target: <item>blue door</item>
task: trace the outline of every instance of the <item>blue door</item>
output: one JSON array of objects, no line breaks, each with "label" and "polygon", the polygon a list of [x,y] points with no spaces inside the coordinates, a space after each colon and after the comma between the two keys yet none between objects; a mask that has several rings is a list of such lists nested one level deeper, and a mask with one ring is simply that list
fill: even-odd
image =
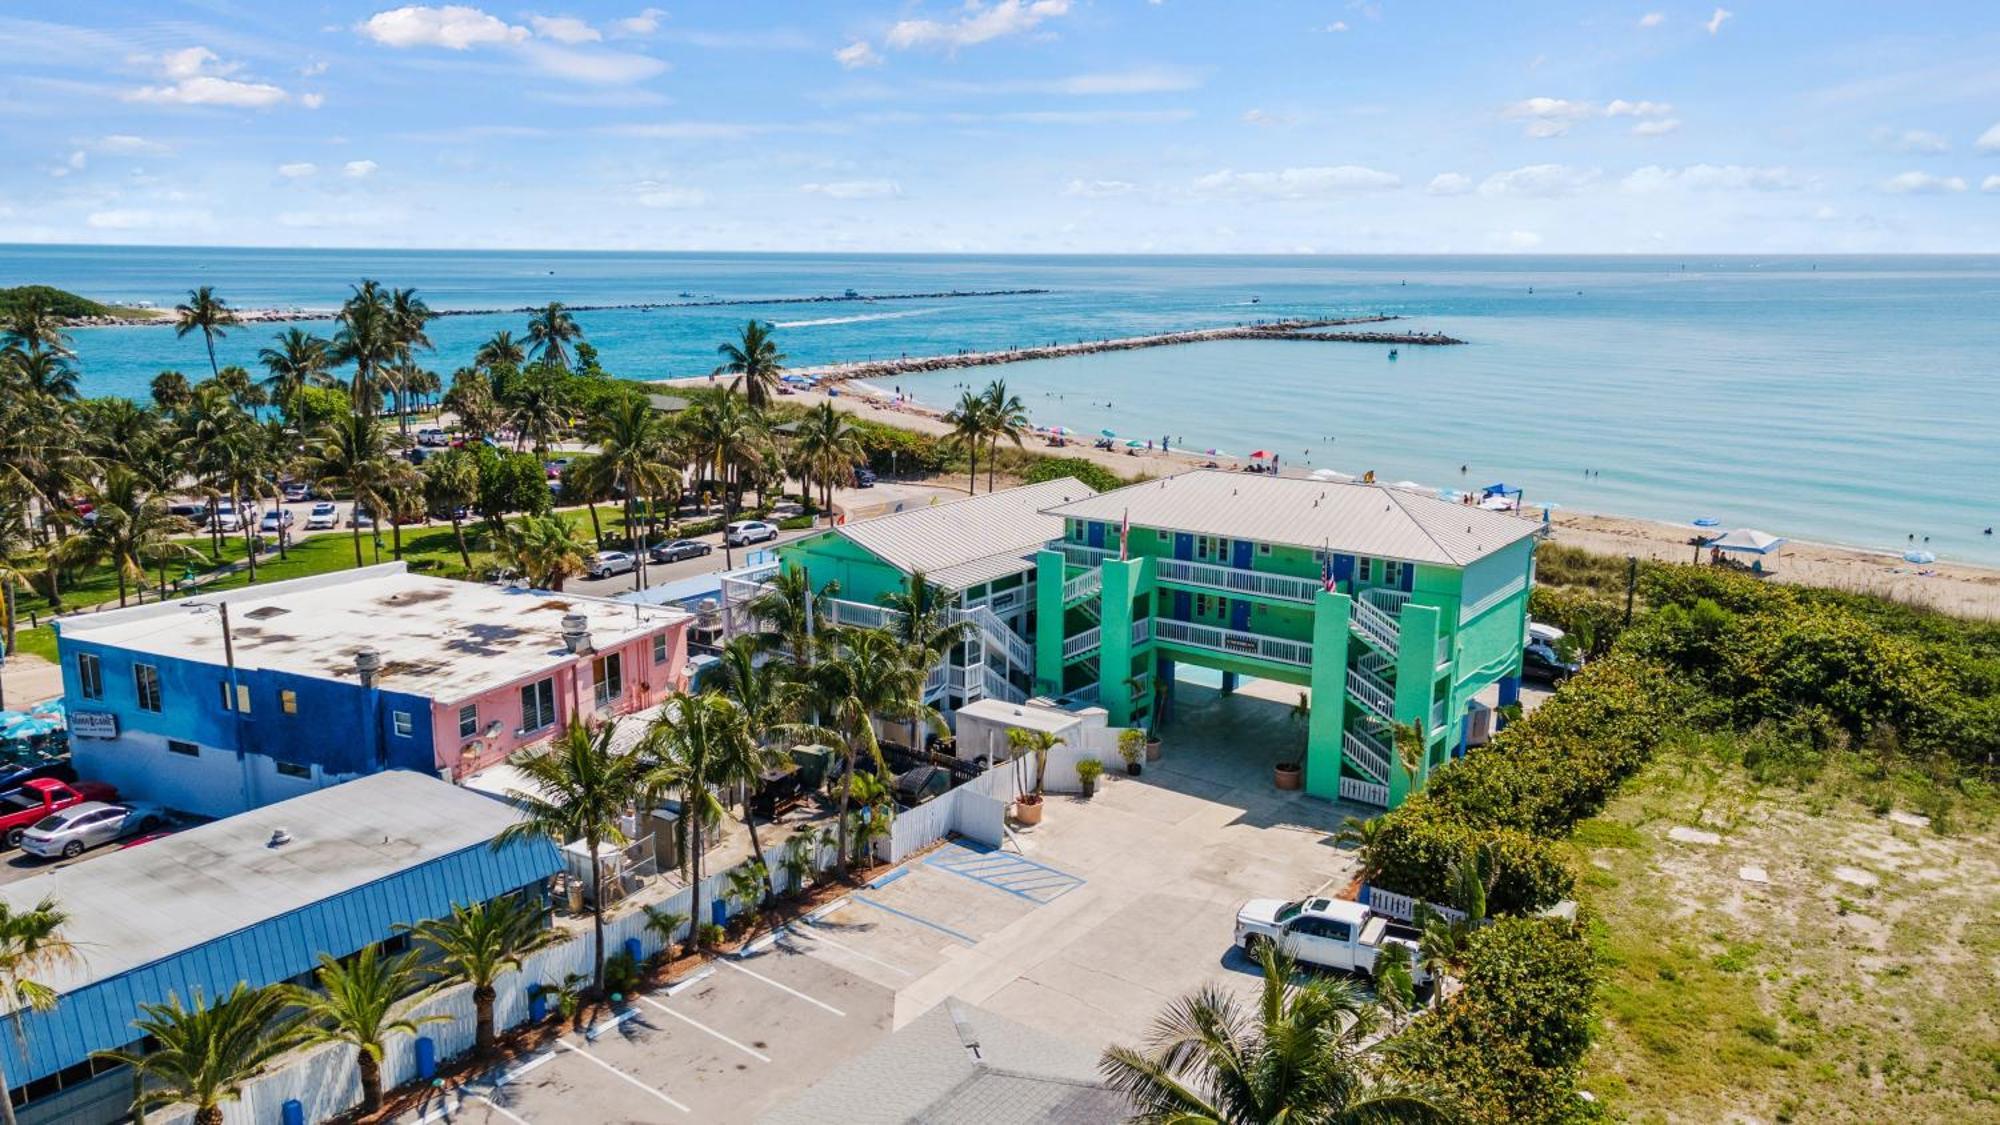
[{"label": "blue door", "polygon": [[1175,620],[1186,621],[1191,620],[1191,594],[1186,591],[1173,591],[1172,615]]},{"label": "blue door", "polygon": [[1233,554],[1231,564],[1233,568],[1247,570],[1252,568],[1252,561],[1253,543],[1246,540],[1236,540],[1232,542]]},{"label": "blue door", "polygon": [[1336,582],[1346,582],[1352,579],[1355,568],[1355,556],[1346,554],[1334,554],[1332,575]]},{"label": "blue door", "polygon": [[1089,546],[1093,548],[1103,548],[1105,539],[1105,524],[1094,521],[1087,524],[1087,541]]},{"label": "blue door", "polygon": [[1248,631],[1251,613],[1251,604],[1247,599],[1237,598],[1230,602],[1230,628],[1237,631]]},{"label": "blue door", "polygon": [[1176,532],[1174,542],[1174,558],[1183,561],[1192,561],[1194,554],[1194,536],[1190,533],[1180,533]]},{"label": "blue door", "polygon": [[1406,563],[1401,567],[1400,580],[1400,589],[1405,592],[1413,591],[1415,565],[1410,563]]}]

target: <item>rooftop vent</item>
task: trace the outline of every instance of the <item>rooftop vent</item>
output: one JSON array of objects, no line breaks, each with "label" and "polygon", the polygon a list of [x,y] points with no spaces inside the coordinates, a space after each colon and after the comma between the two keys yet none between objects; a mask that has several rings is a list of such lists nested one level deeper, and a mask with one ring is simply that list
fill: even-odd
[{"label": "rooftop vent", "polygon": [[573,654],[586,654],[592,651],[588,617],[582,614],[566,614],[562,619],[562,636],[568,651]]},{"label": "rooftop vent", "polygon": [[364,688],[372,688],[383,665],[382,657],[378,650],[371,647],[367,647],[358,651],[354,656],[355,667]]},{"label": "rooftop vent", "polygon": [[285,607],[272,605],[260,607],[247,612],[245,616],[250,619],[263,620],[286,614],[291,611]]},{"label": "rooftop vent", "polygon": [[273,830],[267,844],[268,848],[278,848],[290,843],[293,839],[290,833],[282,826]]}]

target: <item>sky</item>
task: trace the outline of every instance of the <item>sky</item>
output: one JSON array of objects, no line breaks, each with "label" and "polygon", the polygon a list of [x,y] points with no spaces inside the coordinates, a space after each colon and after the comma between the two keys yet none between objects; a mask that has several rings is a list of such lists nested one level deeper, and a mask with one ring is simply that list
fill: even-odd
[{"label": "sky", "polygon": [[0,242],[378,247],[901,252],[1363,253],[1998,252],[2000,237],[2000,6],[1988,0],[1499,3],[1243,0],[929,0],[644,5],[644,0],[419,5],[273,0],[9,0],[0,13]]}]

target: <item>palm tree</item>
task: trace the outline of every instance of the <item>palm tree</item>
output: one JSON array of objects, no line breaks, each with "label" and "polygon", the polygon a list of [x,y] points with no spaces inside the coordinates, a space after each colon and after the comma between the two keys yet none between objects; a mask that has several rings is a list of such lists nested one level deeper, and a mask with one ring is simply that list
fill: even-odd
[{"label": "palm tree", "polygon": [[969,461],[969,494],[976,493],[977,463],[980,448],[986,441],[993,429],[986,399],[969,391],[962,392],[959,403],[942,419],[953,426],[949,439],[966,449]]},{"label": "palm tree", "polygon": [[846,798],[853,805],[853,845],[856,854],[853,858],[867,857],[867,866],[872,869],[874,860],[873,841],[892,833],[895,801],[887,783],[879,777],[864,773],[851,773],[843,779]]},{"label": "palm tree", "polygon": [[[353,413],[338,417],[323,428],[306,456],[306,472],[322,489],[344,492],[357,508],[367,508],[379,518],[387,508],[381,495],[387,472],[386,436],[379,421],[369,414]],[[363,565],[359,520],[351,520],[355,566]]]},{"label": "palm tree", "polygon": [[1383,839],[1386,821],[1382,815],[1365,819],[1349,815],[1344,818],[1332,841],[1336,846],[1351,847],[1356,853],[1360,864],[1358,874],[1364,884],[1371,883],[1380,872],[1379,842]]},{"label": "palm tree", "polygon": [[518,368],[526,364],[526,353],[510,332],[502,330],[497,332],[476,351],[473,362],[475,366],[489,370],[498,367]]},{"label": "palm tree", "polygon": [[215,295],[213,287],[203,286],[190,291],[188,300],[175,307],[175,328],[177,339],[197,330],[203,335],[211,365],[212,375],[219,376],[220,372],[216,357],[215,341],[226,336],[225,328],[238,324],[239,319],[222,298]]},{"label": "palm tree", "polygon": [[704,825],[718,821],[725,812],[711,788],[726,781],[721,772],[726,760],[746,754],[740,744],[751,741],[746,714],[731,700],[718,694],[678,695],[667,702],[634,753],[649,763],[642,785],[649,800],[671,795],[680,801],[680,825],[686,833],[685,852],[690,858],[691,914],[695,920],[694,941],[700,945],[702,910],[701,896]]},{"label": "palm tree", "polygon": [[831,580],[813,591],[807,570],[800,567],[781,571],[770,579],[765,590],[750,602],[748,609],[752,617],[763,624],[763,630],[754,635],[754,642],[762,653],[790,653],[790,662],[795,669],[803,669],[815,661],[830,624],[825,603],[839,594],[840,584]]},{"label": "palm tree", "polygon": [[[0,1008],[12,1024],[13,1038],[22,1044],[25,1055],[25,1033],[19,1018],[23,1008],[47,1012],[57,1004],[57,992],[33,977],[78,960],[77,952],[62,932],[69,918],[53,898],[46,897],[25,910],[0,901]],[[5,1073],[4,1052],[0,1052],[0,1115],[7,1125],[16,1123],[10,1086]]]},{"label": "palm tree", "polygon": [[728,374],[740,376],[731,386],[741,385],[747,403],[754,410],[765,409],[775,395],[783,362],[787,357],[778,350],[770,325],[756,320],[745,323],[739,340],[718,345],[717,351],[724,361],[714,370],[717,375]]},{"label": "palm tree", "polygon": [[1025,406],[1019,396],[1010,393],[1004,380],[990,382],[983,395],[984,409],[989,425],[988,439],[989,449],[989,492],[993,491],[997,457],[998,441],[1003,437],[1009,438],[1018,449],[1023,446],[1023,435],[1031,424]]},{"label": "palm tree", "polygon": [[507,423],[516,433],[516,446],[518,450],[523,439],[531,440],[537,454],[545,454],[552,440],[571,424],[571,399],[568,382],[560,376],[545,372],[533,374],[519,382],[513,389]]},{"label": "palm tree", "polygon": [[852,480],[852,466],[865,458],[865,451],[859,434],[831,402],[824,402],[810,410],[794,433],[794,445],[805,475],[819,480],[823,507],[830,527],[832,522],[831,494],[837,482]]},{"label": "palm tree", "polygon": [[732,487],[735,467],[745,446],[753,442],[763,429],[761,417],[733,395],[711,395],[688,410],[683,424],[706,465],[713,468],[716,481],[723,488],[726,517],[733,519],[740,489]]},{"label": "palm tree", "polygon": [[78,372],[64,352],[26,349],[14,343],[0,349],[0,366],[5,368],[4,379],[24,393],[33,394],[64,402],[76,400]]},{"label": "palm tree", "polygon": [[380,412],[382,401],[381,371],[399,359],[402,353],[400,330],[388,300],[377,283],[364,279],[345,303],[337,317],[338,327],[330,346],[329,357],[336,364],[354,363],[355,372],[351,386],[351,396],[355,409],[371,416]]},{"label": "palm tree", "polygon": [[257,560],[254,538],[257,530],[253,502],[266,498],[277,500],[280,494],[273,478],[275,462],[264,434],[245,413],[238,410],[224,432],[197,446],[196,462],[213,489],[237,502],[242,516],[241,524],[249,582],[256,582]]},{"label": "palm tree", "polygon": [[[806,696],[819,719],[815,726],[798,730],[801,734],[837,743],[843,748],[844,778],[854,775],[858,754],[865,750],[878,775],[888,772],[872,722],[877,715],[887,719],[907,718],[908,699],[920,697],[923,672],[910,667],[899,640],[884,631],[866,629],[838,629],[836,639],[830,639],[832,655],[801,670]],[[839,785],[838,852],[846,864],[850,786]]]},{"label": "palm tree", "polygon": [[103,482],[92,487],[86,494],[93,504],[92,519],[83,524],[79,534],[66,539],[53,549],[52,558],[60,565],[70,567],[91,566],[108,562],[117,576],[120,607],[127,603],[128,583],[138,583],[143,595],[147,564],[175,558],[200,559],[200,552],[173,537],[195,530],[188,520],[172,515],[164,498],[147,492],[137,476],[122,465],[112,464],[107,468]]},{"label": "palm tree", "polygon": [[[716,690],[736,703],[744,718],[744,740],[723,742],[714,769],[719,783],[740,785],[742,816],[749,832],[754,855],[760,859],[764,854],[757,837],[751,800],[765,773],[789,764],[789,757],[784,751],[768,747],[763,741],[764,734],[779,729],[794,717],[802,704],[803,692],[798,684],[787,680],[780,664],[758,662],[759,651],[755,637],[733,637],[722,649]],[[768,890],[775,897],[774,884]]]},{"label": "palm tree", "polygon": [[295,398],[304,387],[321,385],[327,378],[330,365],[328,341],[294,326],[280,334],[275,346],[260,349],[259,360],[269,373],[263,384],[270,398],[290,415],[296,410]]},{"label": "palm tree", "polygon": [[370,945],[346,961],[321,952],[315,976],[318,988],[283,985],[285,997],[308,1018],[298,1032],[301,1044],[335,1043],[355,1046],[362,1093],[361,1113],[370,1114],[380,1108],[382,1099],[382,1061],[391,1035],[415,1035],[423,1024],[448,1021],[451,1016],[440,1013],[414,1017],[399,1014],[407,997],[421,985],[421,968],[412,953],[383,957],[379,945]]},{"label": "palm tree", "polygon": [[495,837],[495,848],[543,835],[561,846],[578,839],[584,840],[591,862],[591,894],[595,940],[593,944],[593,985],[600,994],[603,989],[605,960],[602,867],[596,860],[601,844],[623,845],[627,842],[619,822],[643,794],[644,758],[637,754],[612,751],[615,723],[606,723],[593,727],[574,718],[545,751],[517,756],[512,763],[521,772],[532,791],[510,791],[508,797],[524,814],[523,818]]},{"label": "palm tree", "polygon": [[63,318],[38,295],[30,295],[23,299],[10,304],[0,316],[0,346],[17,346],[31,352],[46,352],[66,356],[74,355]]},{"label": "palm tree", "polygon": [[463,515],[477,506],[479,498],[480,475],[476,461],[463,450],[451,450],[426,460],[423,469],[425,498],[429,509],[448,512],[457,548],[468,572],[472,566],[464,534]]},{"label": "palm tree", "polygon": [[1437,982],[1436,996],[1442,1000],[1448,989],[1449,982],[1463,975],[1469,959],[1473,934],[1487,923],[1487,902],[1494,880],[1495,855],[1489,843],[1469,850],[1449,865],[1445,876],[1452,891],[1453,904],[1464,917],[1453,917],[1435,910],[1427,903],[1419,903],[1414,921],[1420,932],[1418,960]]},{"label": "palm tree", "polygon": [[221,1125],[224,1119],[221,1103],[240,1099],[245,1084],[262,1073],[277,1058],[301,1044],[300,1019],[287,1013],[290,1003],[285,986],[275,985],[254,990],[241,981],[210,1006],[198,987],[192,993],[192,1006],[185,1006],[177,993],[171,993],[166,1004],[142,1003],[133,1028],[154,1044],[153,1050],[120,1050],[99,1052],[98,1057],[133,1067],[141,1084],[134,1106],[135,1113],[180,1103],[195,1106],[194,1125]]},{"label": "palm tree", "polygon": [[954,616],[950,593],[930,583],[920,569],[911,574],[905,591],[890,594],[883,599],[884,605],[895,613],[887,628],[901,644],[904,659],[916,674],[909,680],[915,694],[904,702],[910,723],[910,749],[923,750],[917,723],[927,720],[942,730],[943,718],[923,704],[922,695],[930,671],[948,660],[952,649],[976,635],[976,625]]},{"label": "palm tree", "polygon": [[651,905],[643,905],[642,909],[646,918],[644,929],[660,938],[662,943],[661,953],[664,960],[669,961],[673,959],[673,946],[680,929],[690,921],[689,916]]},{"label": "palm tree", "polygon": [[1048,755],[1056,746],[1066,744],[1064,739],[1047,730],[1034,730],[1018,727],[1009,727],[1007,735],[1010,748],[1016,760],[1032,753],[1035,763],[1034,783],[1030,791],[1038,802],[1043,796]]},{"label": "palm tree", "polygon": [[1136,1122],[1212,1123],[1450,1121],[1454,1115],[1433,1092],[1380,1075],[1374,1064],[1379,1048],[1370,1045],[1380,1017],[1352,981],[1315,976],[1294,984],[1294,966],[1268,945],[1259,952],[1265,978],[1257,1005],[1248,1011],[1233,993],[1211,984],[1173,1002],[1156,1020],[1144,1050],[1115,1045],[1104,1053],[1098,1066],[1108,1085],[1131,1101]]},{"label": "palm tree", "polygon": [[398,928],[433,946],[441,982],[463,982],[472,984],[475,1013],[475,1050],[483,1054],[491,1051],[495,1042],[494,1006],[497,995],[494,983],[506,972],[522,970],[522,958],[561,939],[559,932],[543,922],[541,907],[526,896],[510,895],[467,906],[454,905],[450,916]]},{"label": "palm tree", "polygon": [[561,515],[523,515],[504,530],[502,546],[511,564],[537,589],[562,590],[567,579],[583,572],[589,560],[589,550],[577,537],[574,527]]},{"label": "palm tree", "polygon": [[641,493],[653,497],[666,489],[668,475],[679,477],[666,463],[669,427],[665,417],[644,398],[630,395],[613,402],[606,411],[594,419],[589,431],[598,445],[597,461],[614,492],[622,488],[626,535],[631,539],[635,563],[635,589],[643,588],[646,555],[642,536],[638,533],[634,516],[636,499]]},{"label": "palm tree", "polygon": [[527,336],[532,343],[532,358],[563,372],[569,372],[571,364],[569,346],[583,337],[582,331],[572,316],[559,301],[551,303],[533,313],[528,324]]},{"label": "palm tree", "polygon": [[192,392],[186,377],[178,371],[166,370],[156,375],[149,383],[149,393],[152,400],[159,409],[170,415],[186,407],[191,400]]}]

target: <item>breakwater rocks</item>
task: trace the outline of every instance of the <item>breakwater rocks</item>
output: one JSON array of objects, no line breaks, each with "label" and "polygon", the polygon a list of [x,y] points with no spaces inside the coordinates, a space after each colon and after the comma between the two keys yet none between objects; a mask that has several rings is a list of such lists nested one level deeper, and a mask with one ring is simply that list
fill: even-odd
[{"label": "breakwater rocks", "polygon": [[910,357],[793,369],[794,373],[829,381],[872,379],[972,367],[1223,340],[1260,339],[1283,339],[1331,342],[1407,344],[1419,346],[1461,344],[1466,341],[1437,334],[1370,331],[1349,332],[1327,331],[1358,325],[1388,323],[1401,317],[1379,315],[1347,318],[1285,320],[1140,336],[938,356]]}]

